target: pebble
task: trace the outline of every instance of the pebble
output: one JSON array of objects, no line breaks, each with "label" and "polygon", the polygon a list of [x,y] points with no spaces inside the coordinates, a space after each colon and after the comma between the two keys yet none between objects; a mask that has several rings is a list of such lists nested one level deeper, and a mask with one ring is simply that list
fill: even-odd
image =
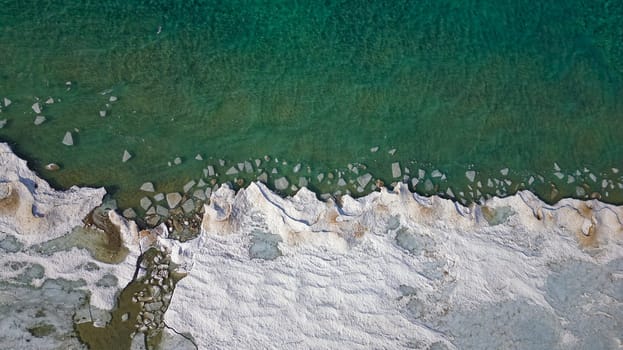
[{"label": "pebble", "polygon": [[153,183],[149,182],[146,182],[141,185],[140,190],[144,191],[145,192],[154,192],[155,190]]},{"label": "pebble", "polygon": [[124,152],[122,158],[122,162],[124,162],[124,163],[128,161],[132,156],[127,150],[124,150]]},{"label": "pebble", "polygon": [[184,193],[186,193],[190,191],[190,189],[191,189],[195,186],[196,182],[193,180],[191,180],[183,186]]},{"label": "pebble", "polygon": [[167,203],[170,209],[172,209],[176,207],[181,201],[182,200],[182,196],[179,193],[175,192],[173,193],[168,193],[166,196]]},{"label": "pebble", "polygon": [[71,132],[67,131],[63,139],[62,143],[67,146],[71,146],[74,144],[73,139]]},{"label": "pebble", "polygon": [[45,116],[43,116],[39,115],[38,117],[37,115],[34,121],[34,125],[41,125],[46,120]]},{"label": "pebble", "polygon": [[278,190],[284,190],[288,188],[289,184],[288,180],[284,177],[283,177],[276,179],[274,182],[275,188]]},{"label": "pebble", "polygon": [[39,103],[40,102],[35,102],[37,103],[34,103],[31,107],[36,114],[41,114],[41,107]]},{"label": "pebble", "polygon": [[401,172],[400,165],[398,162],[394,162],[391,166],[392,176],[393,178],[397,178],[401,176]]}]

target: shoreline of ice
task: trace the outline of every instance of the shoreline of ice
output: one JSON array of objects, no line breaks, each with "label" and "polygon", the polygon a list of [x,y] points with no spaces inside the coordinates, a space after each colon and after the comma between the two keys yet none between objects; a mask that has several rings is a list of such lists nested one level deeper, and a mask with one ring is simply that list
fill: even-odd
[{"label": "shoreline of ice", "polygon": [[[7,144],[0,144],[1,185],[10,187],[0,204],[0,234],[17,239],[18,249],[0,248],[6,252],[0,260],[3,266],[22,261],[27,265],[2,274],[10,284],[33,266],[41,266],[44,272],[26,283],[36,290],[47,280],[83,281],[77,290],[90,290],[90,305],[110,310],[117,292],[132,279],[138,257],[146,247],[159,244],[170,248],[175,260],[190,271],[178,284],[165,317],[166,326],[191,335],[199,348],[246,348],[269,347],[292,348],[422,348],[507,347],[514,344],[529,348],[579,348],[597,341],[607,347],[622,343],[616,330],[623,327],[623,207],[592,200],[564,199],[550,206],[528,191],[468,207],[437,196],[422,197],[400,184],[391,192],[384,188],[357,199],[344,195],[338,203],[318,200],[315,194],[303,187],[292,197],[282,198],[257,181],[236,192],[224,186],[213,192],[209,204],[205,205],[200,237],[184,244],[166,239],[166,227],[160,226],[161,236],[152,233],[143,239],[136,224],[111,210],[108,214],[130,252],[122,264],[112,265],[95,261],[85,249],[76,248],[47,255],[23,249],[61,236],[82,224],[83,217],[101,202],[105,190],[72,188],[68,191],[56,191],[27,168],[26,163],[13,154]],[[23,326],[32,320],[12,314],[6,319],[16,321],[5,337],[14,344],[22,344],[29,337]],[[116,287],[98,284],[103,275],[117,275]],[[51,317],[48,322],[58,322],[58,331],[72,331]],[[82,269],[89,262],[98,266],[96,272]]]}]

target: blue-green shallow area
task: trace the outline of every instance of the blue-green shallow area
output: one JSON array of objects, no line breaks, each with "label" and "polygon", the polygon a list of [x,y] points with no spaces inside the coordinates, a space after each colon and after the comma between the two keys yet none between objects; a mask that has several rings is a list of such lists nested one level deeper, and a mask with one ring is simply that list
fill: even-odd
[{"label": "blue-green shallow area", "polygon": [[[136,206],[139,185],[153,180],[160,191],[177,190],[190,179],[199,179],[205,166],[223,158],[228,164],[218,171],[221,175],[234,163],[267,155],[279,159],[280,174],[300,162],[312,169],[309,177],[358,162],[389,185],[393,161],[410,168],[412,177],[419,167],[428,173],[437,168],[446,175],[447,182],[432,177],[433,189],[420,179],[419,192],[473,192],[464,173],[473,168],[481,180],[506,177],[511,183],[502,193],[528,187],[547,200],[576,195],[579,185],[586,193],[599,192],[606,201],[622,203],[621,174],[611,169],[623,168],[623,1],[577,1],[121,1],[0,1],[0,95],[13,101],[0,115],[8,123],[0,131],[0,139],[7,141],[45,177],[63,188],[74,184],[109,187],[124,206]],[[40,97],[46,122],[34,127],[35,114],[30,106]],[[319,193],[338,190],[337,182],[311,184]],[[73,131],[75,146],[61,144],[65,131]],[[60,172],[48,172],[42,168],[51,161],[61,164]],[[120,161],[125,148],[134,156],[125,164]],[[545,178],[528,185],[528,177],[540,174]],[[554,176],[554,161],[560,166],[563,179]],[[183,164],[167,166],[178,155]],[[290,182],[296,184],[299,175],[289,173]],[[501,176],[500,169],[509,167],[509,175]],[[49,97],[56,99],[53,105],[42,103]],[[481,193],[496,193],[483,185]],[[205,161],[193,159],[199,152]]]}]

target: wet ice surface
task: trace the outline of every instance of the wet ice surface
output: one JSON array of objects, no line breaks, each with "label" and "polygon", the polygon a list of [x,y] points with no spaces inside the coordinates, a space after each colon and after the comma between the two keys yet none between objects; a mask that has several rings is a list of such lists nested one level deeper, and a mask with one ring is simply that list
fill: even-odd
[{"label": "wet ice surface", "polygon": [[[466,208],[436,197],[423,199],[401,187],[397,193],[375,193],[358,200],[342,197],[341,206],[320,202],[304,190],[292,199],[281,199],[260,184],[253,184],[237,195],[222,189],[215,192],[203,222],[204,234],[187,246],[194,254],[194,266],[189,275],[178,284],[164,322],[178,330],[189,332],[200,348],[371,348],[490,349],[509,348],[532,349],[615,349],[620,347],[623,310],[623,251],[621,247],[621,209],[594,202],[587,208],[583,202],[567,200],[554,207],[548,206],[526,192],[508,198],[489,201],[486,206]],[[271,260],[258,259],[254,252],[258,243],[258,232],[269,232],[282,238],[276,243],[281,256],[268,255]],[[583,237],[582,227],[590,224],[595,221],[592,242]]]}]

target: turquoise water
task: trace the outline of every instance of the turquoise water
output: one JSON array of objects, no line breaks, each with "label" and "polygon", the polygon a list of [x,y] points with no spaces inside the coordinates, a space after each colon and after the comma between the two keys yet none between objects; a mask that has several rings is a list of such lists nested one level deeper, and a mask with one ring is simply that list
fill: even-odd
[{"label": "turquoise water", "polygon": [[[623,2],[599,0],[555,2],[513,1],[370,1],[308,1],[149,1],[2,1],[0,8],[0,98],[7,97],[13,102],[0,113],[0,121],[7,120],[0,133],[35,169],[57,186],[86,185],[108,187],[124,206],[137,206],[140,184],[152,180],[159,191],[179,190],[184,183],[201,178],[208,163],[217,166],[219,183],[242,177],[249,181],[262,171],[225,176],[227,169],[241,161],[272,158],[259,166],[269,173],[269,184],[278,176],[270,173],[274,167],[294,184],[305,175],[316,192],[348,191],[361,194],[349,181],[368,171],[388,183],[402,180],[407,166],[412,177],[421,169],[426,172],[415,188],[422,193],[450,193],[467,201],[528,187],[551,202],[564,196],[586,197],[597,191],[605,201],[623,203],[619,167],[623,169]],[[38,126],[33,125],[35,100],[40,97],[46,122]],[[67,131],[72,131],[75,144],[69,148],[60,142]],[[479,188],[464,176],[469,169],[477,171],[475,180],[484,184]],[[393,162],[401,163],[401,177],[394,179],[390,168]],[[335,180],[314,181],[317,174],[334,173]],[[44,166],[53,161],[62,167],[58,172],[45,171]],[[488,178],[509,181],[486,187]],[[133,155],[127,163],[120,161],[125,149]],[[339,172],[343,172],[347,186],[338,186]],[[361,165],[357,175],[348,169],[348,164]],[[303,171],[294,174],[291,167],[301,162]],[[559,176],[553,175],[555,162],[561,168]],[[446,177],[431,177],[436,168]],[[217,159],[228,161],[221,168]],[[54,104],[43,103],[52,96]],[[499,172],[509,167],[508,176]],[[180,156],[180,166],[172,161]]]}]

